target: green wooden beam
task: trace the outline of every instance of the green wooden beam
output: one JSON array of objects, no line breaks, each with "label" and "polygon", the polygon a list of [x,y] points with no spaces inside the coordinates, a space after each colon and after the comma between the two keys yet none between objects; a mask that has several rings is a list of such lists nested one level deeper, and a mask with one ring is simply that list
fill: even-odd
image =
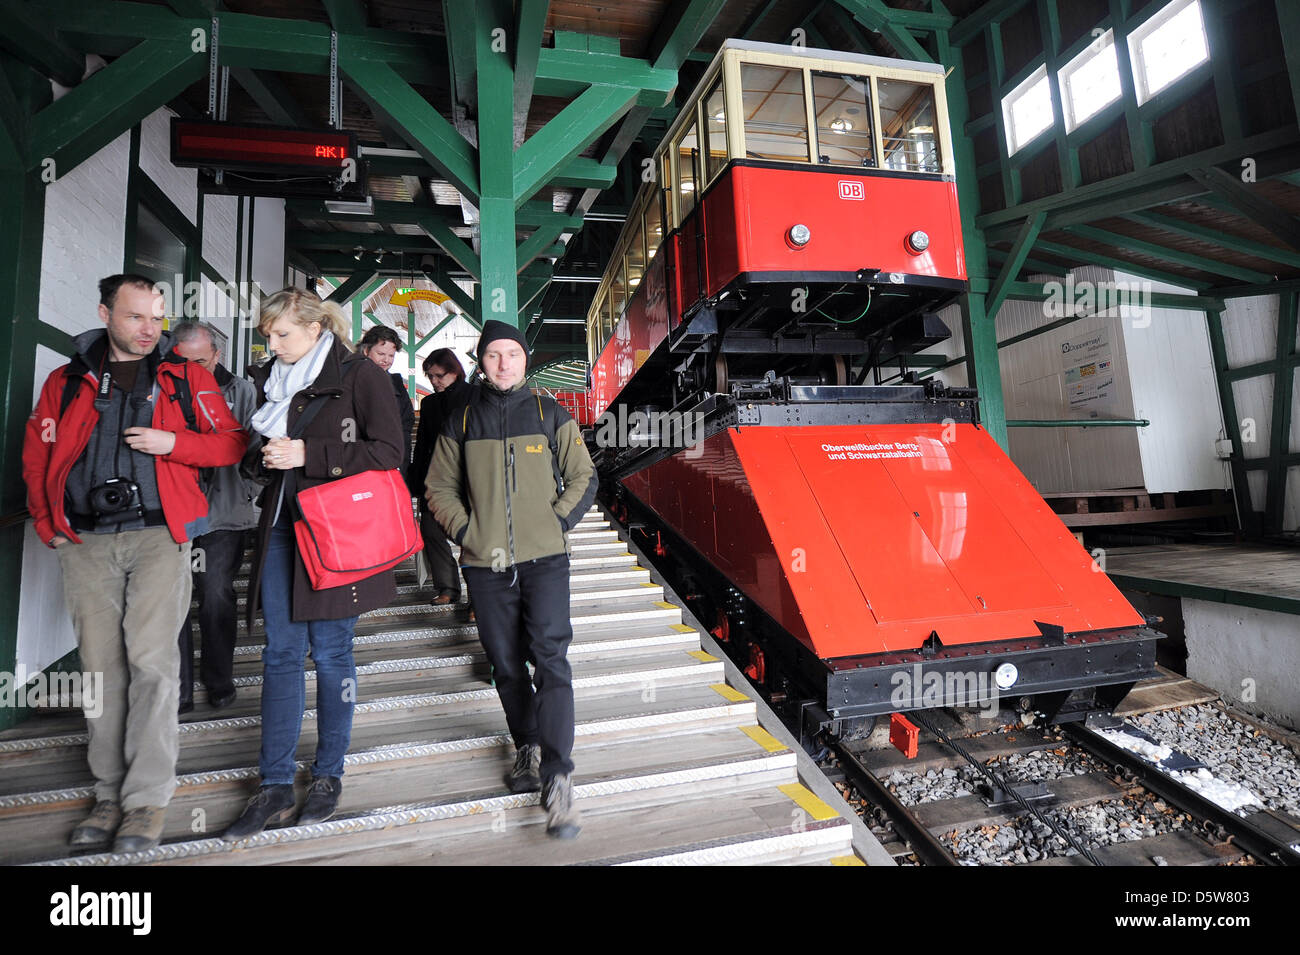
[{"label": "green wooden beam", "polygon": [[355,37],[339,36],[339,68],[375,115],[392,126],[435,168],[464,195],[474,201],[479,195],[479,172],[474,149],[446,119],[391,66],[359,58],[353,50]]},{"label": "green wooden beam", "polygon": [[573,159],[549,180],[551,185],[558,188],[594,189],[603,190],[612,186],[617,177],[617,164],[604,164],[592,158],[578,156]]},{"label": "green wooden beam", "polygon": [[1232,205],[1237,211],[1273,234],[1294,249],[1300,249],[1300,221],[1272,202],[1260,196],[1249,188],[1237,177],[1215,166],[1187,170],[1190,176]]},{"label": "green wooden beam", "polygon": [[1222,312],[1211,310],[1206,313],[1212,356],[1215,366],[1220,401],[1225,427],[1233,449],[1230,464],[1234,494],[1242,528],[1250,537],[1259,537],[1259,516],[1253,509],[1246,473],[1244,449],[1233,389],[1228,377],[1229,367],[1222,326]]},{"label": "green wooden beam", "polygon": [[473,314],[475,310],[473,297],[469,295],[449,277],[444,266],[440,263],[430,267],[423,267],[422,271],[434,284],[438,289],[449,297],[468,316]]},{"label": "green wooden beam", "polygon": [[675,0],[660,18],[660,24],[648,48],[646,59],[657,69],[669,68],[674,70],[679,69],[686,57],[695,47],[726,4],[726,0]]},{"label": "green wooden beam", "polygon": [[30,80],[31,71],[20,64],[16,64],[6,57],[0,56],[0,169],[26,169],[28,113],[10,80],[7,67],[12,67],[19,77]]},{"label": "green wooden beam", "polygon": [[204,74],[207,57],[192,52],[188,44],[150,40],[138,45],[58,100],[45,107],[31,119],[28,168],[40,169],[47,160],[53,160],[56,176],[65,175],[87,158],[180,93]]},{"label": "green wooden beam", "polygon": [[[1021,269],[1028,269],[1034,272],[1064,277],[1068,271],[1068,267],[1057,263],[1053,263],[1027,255]],[[988,253],[989,259],[1000,264],[1010,259],[1009,253],[998,249],[989,248]]]},{"label": "green wooden beam", "polygon": [[[447,46],[447,62],[451,77],[451,86],[454,103],[470,107],[475,101],[475,33],[477,29],[474,6],[461,0],[443,0],[442,7],[444,30]],[[504,29],[509,21],[497,25]]]},{"label": "green wooden beam", "polygon": [[1291,0],[1275,0],[1274,6],[1279,28],[1279,36],[1282,42],[1292,96],[1293,108],[1297,121],[1300,121],[1300,8]]},{"label": "green wooden beam", "polygon": [[991,24],[1003,22],[1017,13],[1029,0],[988,0],[970,14],[956,22],[948,32],[948,40],[955,47],[961,47],[973,40]]},{"label": "green wooden beam", "polygon": [[331,292],[326,300],[335,302],[341,305],[347,304],[352,298],[374,280],[377,271],[373,263],[369,264],[364,263],[358,264],[358,271],[354,272]]},{"label": "green wooden beam", "polygon": [[665,104],[677,85],[677,67],[656,68],[646,61],[618,55],[616,40],[612,52],[604,49],[591,50],[560,46],[560,42],[572,42],[572,37],[556,32],[556,48],[540,50],[535,90],[545,95],[567,96],[592,85],[617,87],[637,94],[640,105],[655,107]]},{"label": "green wooden beam", "polygon": [[[1152,291],[1147,296],[1151,308],[1204,311],[1210,309],[1221,311],[1224,307],[1224,300],[1216,297]],[[1061,293],[1060,283],[1016,282],[1010,282],[1006,297],[1010,299],[1041,301]],[[998,347],[1003,347],[1010,342],[1000,342]]]},{"label": "green wooden beam", "polygon": [[283,82],[272,71],[260,71],[244,67],[230,69],[231,78],[246,91],[256,104],[267,116],[270,122],[278,125],[310,128],[313,124]]},{"label": "green wooden beam", "polygon": [[50,77],[66,87],[74,87],[80,83],[85,70],[84,56],[66,45],[51,27],[54,22],[43,16],[36,6],[11,0],[0,0],[0,16],[4,22],[4,29],[0,31],[0,49],[46,76]]},{"label": "green wooden beam", "polygon": [[1234,75],[1239,68],[1231,45],[1226,13],[1221,3],[1205,3],[1200,6],[1210,65],[1214,79],[1214,85],[1224,142],[1229,143],[1242,139],[1241,109]]},{"label": "green wooden beam", "polygon": [[636,95],[623,87],[592,86],[581,94],[523,144],[514,155],[513,190],[514,203],[518,205],[532,196],[560,169],[564,167],[594,140],[617,122],[632,104]]},{"label": "green wooden beam", "polygon": [[1121,258],[1046,241],[1040,239],[1037,244],[1038,249],[1066,258],[1073,264],[1094,264],[1186,288],[1202,291],[1208,290],[1210,286],[1206,283],[1190,279],[1177,274],[1129,262]]},{"label": "green wooden beam", "polygon": [[532,98],[539,56],[542,44],[549,0],[519,0],[515,14],[513,56],[514,83],[513,92],[516,126],[514,140],[516,147],[523,141],[527,116]]},{"label": "green wooden beam", "polygon": [[1269,464],[1267,477],[1264,528],[1266,533],[1281,534],[1283,530],[1287,481],[1287,468],[1284,461],[1288,451],[1294,391],[1296,360],[1297,311],[1300,306],[1300,294],[1290,291],[1280,295],[1273,380],[1272,410],[1271,414]]},{"label": "green wooden beam", "polygon": [[763,0],[749,15],[745,21],[736,32],[737,38],[747,39],[754,30],[758,28],[770,13],[779,0]]},{"label": "green wooden beam", "polygon": [[[479,247],[481,263],[480,284],[483,291],[483,317],[516,324],[518,308],[515,207],[519,204],[516,191],[518,155],[514,149],[514,78],[510,55],[495,44],[493,30],[513,22],[510,0],[479,0],[476,9],[475,51],[479,180],[481,184],[479,207],[480,221]],[[532,138],[544,135],[554,121]],[[529,148],[527,141],[518,153]]]},{"label": "green wooden beam", "polygon": [[[1126,173],[1080,187],[1069,195],[1057,194],[981,215],[976,219],[976,224],[987,231],[999,226],[1013,223],[1017,226],[1029,215],[1041,209],[1049,212],[1046,231],[1077,222],[1097,221],[1110,215],[1118,215],[1172,200],[1162,195],[1159,190],[1171,186],[1177,187],[1172,194],[1178,198],[1203,194],[1209,187],[1185,179],[1195,170],[1227,162],[1239,163],[1242,156],[1259,157],[1268,152],[1293,148],[1300,142],[1300,137],[1294,128],[1283,128],[1249,137],[1240,141],[1163,162],[1141,172]],[[1067,214],[1078,214],[1071,221]],[[1148,201],[1154,194],[1156,201]]]},{"label": "green wooden beam", "polygon": [[368,28],[368,20],[365,7],[361,0],[320,0],[327,12],[333,29],[339,33],[360,33]]},{"label": "green wooden beam", "polygon": [[1111,232],[1088,225],[1075,225],[1068,228],[1070,233],[1110,245],[1122,250],[1129,250],[1161,258],[1176,265],[1226,276],[1248,282],[1267,282],[1272,276],[1254,270],[1225,263],[1161,245],[1153,242]]},{"label": "green wooden beam", "polygon": [[454,233],[450,225],[442,218],[431,215],[420,219],[418,223],[428,236],[440,245],[451,259],[477,279],[482,279],[482,263],[479,255],[475,253],[469,244]]},{"label": "green wooden beam", "polygon": [[896,11],[888,7],[880,0],[834,0],[868,29],[881,34],[898,52],[902,58],[926,62],[933,62],[934,58],[908,31],[906,27],[893,15]]},{"label": "green wooden beam", "polygon": [[986,300],[986,310],[988,315],[995,319],[1002,303],[1007,295],[1008,289],[1026,260],[1039,234],[1046,217],[1046,213],[1040,212],[1027,219],[1011,250],[1007,261],[1003,264]]},{"label": "green wooden beam", "polygon": [[539,256],[548,251],[562,233],[562,226],[543,226],[537,228],[528,238],[518,245],[516,252],[516,271],[521,272],[533,262]]},{"label": "green wooden beam", "polygon": [[[1289,251],[1275,246],[1229,234],[1219,229],[1188,222],[1165,215],[1148,211],[1128,214],[1125,218],[1137,224],[1231,248],[1234,251],[1297,268],[1300,268],[1300,253]],[[1257,280],[1265,282],[1268,278]]]}]

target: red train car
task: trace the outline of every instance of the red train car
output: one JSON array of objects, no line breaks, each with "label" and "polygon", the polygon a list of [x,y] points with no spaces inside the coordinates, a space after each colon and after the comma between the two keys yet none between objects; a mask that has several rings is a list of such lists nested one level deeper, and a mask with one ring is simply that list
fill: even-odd
[{"label": "red train car", "polygon": [[657,552],[713,631],[759,685],[813,734],[893,711],[957,704],[985,704],[1005,694],[1063,720],[1112,704],[1153,667],[1155,636],[979,424],[975,391],[912,381],[887,387],[863,383],[886,361],[942,340],[950,333],[934,312],[967,287],[942,69],[935,65],[729,40],[660,146],[588,315],[594,445],[606,498],[616,513],[652,530]]}]

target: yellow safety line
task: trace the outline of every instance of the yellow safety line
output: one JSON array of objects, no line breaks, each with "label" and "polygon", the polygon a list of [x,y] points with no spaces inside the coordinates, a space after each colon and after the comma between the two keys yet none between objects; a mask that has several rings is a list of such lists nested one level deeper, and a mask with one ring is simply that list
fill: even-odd
[{"label": "yellow safety line", "polygon": [[695,632],[694,627],[680,623],[672,625],[671,629],[677,632]]},{"label": "yellow safety line", "polygon": [[718,658],[702,650],[697,650],[693,651],[688,651],[688,655],[693,657],[702,662],[716,662]]},{"label": "yellow safety line", "polygon": [[645,582],[641,582],[641,587],[657,587],[660,586],[652,582],[647,581]]},{"label": "yellow safety line", "polygon": [[678,609],[675,605],[669,602],[663,601],[658,601],[653,604],[660,608],[670,610]]},{"label": "yellow safety line", "polygon": [[725,683],[711,684],[712,689],[727,700],[733,702],[741,702],[748,701],[749,697]]},{"label": "yellow safety line", "polygon": [[779,786],[779,790],[797,804],[815,820],[820,821],[837,818],[839,814],[827,804],[800,783],[792,783]]},{"label": "yellow safety line", "polygon": [[741,732],[748,736],[768,752],[784,751],[787,747],[759,725],[755,725],[740,727]]},{"label": "yellow safety line", "polygon": [[832,866],[866,866],[865,862],[855,855],[833,857],[830,861]]}]

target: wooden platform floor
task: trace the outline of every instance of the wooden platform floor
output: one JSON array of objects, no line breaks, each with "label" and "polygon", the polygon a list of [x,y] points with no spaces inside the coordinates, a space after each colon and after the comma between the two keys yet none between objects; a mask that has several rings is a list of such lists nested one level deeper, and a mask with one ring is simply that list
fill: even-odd
[{"label": "wooden platform floor", "polygon": [[[0,735],[0,864],[34,862],[81,865],[122,864],[862,864],[864,855],[889,863],[887,853],[862,839],[865,827],[729,663],[701,648],[701,635],[595,508],[572,534],[572,662],[576,703],[575,794],[585,820],[582,837],[566,844],[547,838],[537,794],[510,795],[501,778],[513,761],[513,748],[475,629],[456,608],[432,607],[410,563],[398,571],[401,590],[395,605],[362,618],[357,629],[358,701],[339,814],[325,824],[275,829],[235,844],[218,839],[258,783],[262,622],[239,634],[235,669],[239,698],[230,708],[214,713],[198,688],[195,711],[182,717],[177,791],[169,808],[162,846],[146,854],[69,856],[65,838],[93,804],[84,721],[74,709],[46,712]],[[315,746],[314,675],[310,670],[300,751],[299,799]]]},{"label": "wooden platform floor", "polygon": [[1106,548],[1105,571],[1120,587],[1245,605],[1291,613],[1300,613],[1300,549],[1221,545],[1175,544],[1137,547]]}]

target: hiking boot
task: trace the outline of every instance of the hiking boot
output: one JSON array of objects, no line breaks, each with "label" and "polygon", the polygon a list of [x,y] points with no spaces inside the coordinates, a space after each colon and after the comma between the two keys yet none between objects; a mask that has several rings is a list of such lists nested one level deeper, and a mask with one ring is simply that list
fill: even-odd
[{"label": "hiking boot", "polygon": [[122,811],[119,803],[100,799],[95,805],[91,812],[72,832],[69,839],[69,845],[74,848],[83,849],[106,849],[112,841],[115,833],[122,819]]},{"label": "hiking boot", "polygon": [[512,793],[537,792],[541,787],[540,773],[541,753],[539,744],[526,744],[518,748],[515,762],[511,771],[505,775],[505,782]]},{"label": "hiking boot", "polygon": [[572,784],[570,775],[556,775],[547,780],[543,791],[542,802],[547,812],[547,835],[560,839],[572,839],[577,837],[581,829],[579,811],[573,806]]},{"label": "hiking boot", "polygon": [[308,825],[326,821],[335,813],[341,791],[341,779],[337,777],[325,776],[314,778],[308,790],[305,804],[297,820],[297,825]]},{"label": "hiking boot", "polygon": [[249,800],[242,814],[220,837],[225,841],[235,841],[247,838],[262,832],[268,824],[276,824],[287,822],[291,816],[295,803],[293,784],[263,784]]},{"label": "hiking boot", "polygon": [[113,847],[113,853],[129,853],[146,851],[155,848],[158,844],[163,831],[167,807],[144,806],[126,812],[117,831]]}]

